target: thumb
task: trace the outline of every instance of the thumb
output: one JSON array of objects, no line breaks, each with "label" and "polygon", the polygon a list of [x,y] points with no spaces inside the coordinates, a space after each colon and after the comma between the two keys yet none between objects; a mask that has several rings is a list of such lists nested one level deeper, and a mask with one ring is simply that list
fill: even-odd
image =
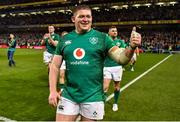
[{"label": "thumb", "polygon": [[132,33],[133,31],[136,32],[136,28],[135,25],[132,29]]}]

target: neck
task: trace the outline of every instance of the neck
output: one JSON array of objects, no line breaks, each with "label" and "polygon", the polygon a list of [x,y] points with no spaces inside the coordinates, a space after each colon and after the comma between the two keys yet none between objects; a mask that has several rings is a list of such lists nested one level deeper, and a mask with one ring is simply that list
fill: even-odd
[{"label": "neck", "polygon": [[50,35],[54,34],[54,32],[51,32]]},{"label": "neck", "polygon": [[118,37],[113,37],[112,36],[110,37],[114,40]]},{"label": "neck", "polygon": [[75,32],[79,34],[83,34],[88,32],[92,29],[91,28],[88,30],[78,30],[76,27]]}]

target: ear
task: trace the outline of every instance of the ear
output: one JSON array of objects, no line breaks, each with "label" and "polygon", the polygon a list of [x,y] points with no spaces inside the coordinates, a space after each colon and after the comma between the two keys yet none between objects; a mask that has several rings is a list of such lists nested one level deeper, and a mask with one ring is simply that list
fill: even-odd
[{"label": "ear", "polygon": [[74,24],[75,21],[75,16],[72,16],[71,19]]}]

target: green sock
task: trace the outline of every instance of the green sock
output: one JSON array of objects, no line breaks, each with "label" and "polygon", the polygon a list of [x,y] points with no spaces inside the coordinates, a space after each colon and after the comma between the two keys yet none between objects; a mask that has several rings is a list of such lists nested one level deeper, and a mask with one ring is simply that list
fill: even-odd
[{"label": "green sock", "polygon": [[116,89],[114,92],[114,103],[117,104],[120,93],[119,89],[118,92]]}]

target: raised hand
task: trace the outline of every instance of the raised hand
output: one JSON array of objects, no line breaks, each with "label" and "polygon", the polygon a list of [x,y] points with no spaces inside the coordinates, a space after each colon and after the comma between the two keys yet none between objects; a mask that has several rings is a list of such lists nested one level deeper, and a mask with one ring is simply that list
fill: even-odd
[{"label": "raised hand", "polygon": [[140,34],[136,32],[136,27],[133,27],[131,34],[130,40],[130,44],[131,48],[133,48],[134,49],[140,45],[141,45],[141,35]]},{"label": "raised hand", "polygon": [[45,33],[43,37],[43,39],[49,38],[48,37],[48,33]]}]

